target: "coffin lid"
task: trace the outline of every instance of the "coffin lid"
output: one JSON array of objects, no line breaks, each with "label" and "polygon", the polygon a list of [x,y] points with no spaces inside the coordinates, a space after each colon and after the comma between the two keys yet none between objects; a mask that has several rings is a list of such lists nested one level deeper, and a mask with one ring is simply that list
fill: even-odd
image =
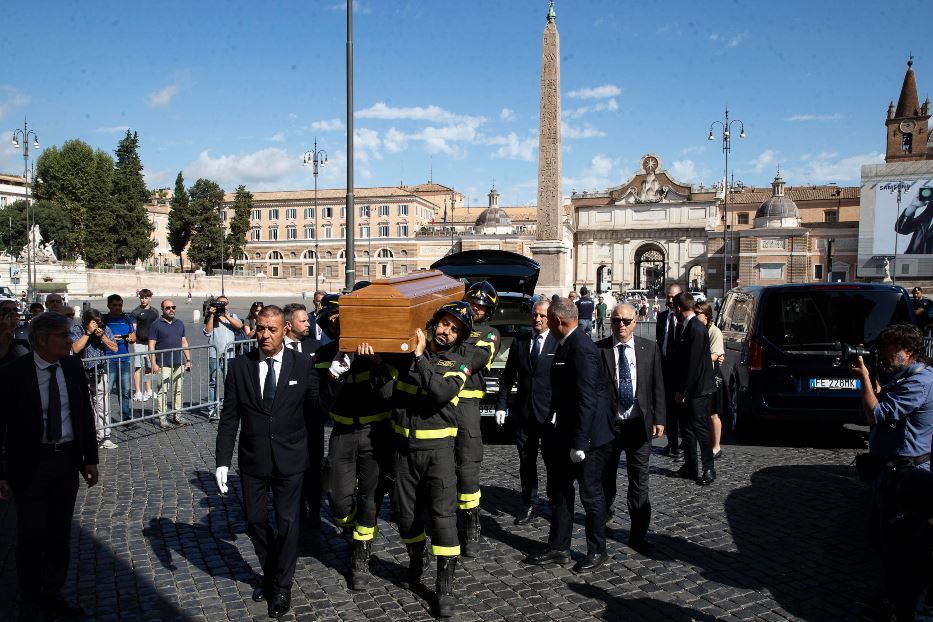
[{"label": "coffin lid", "polygon": [[533,296],[540,270],[539,263],[525,256],[506,251],[496,250],[470,250],[446,256],[433,263],[431,268],[439,270],[451,277],[465,280],[470,284],[478,281],[487,280],[495,287],[498,293],[510,292]]},{"label": "coffin lid", "polygon": [[438,270],[416,272],[393,278],[375,280],[369,285],[349,294],[341,295],[340,300],[341,307],[356,306],[370,306],[375,302],[384,306],[409,306],[413,300],[441,298],[450,291],[452,287],[460,284],[449,276]]}]

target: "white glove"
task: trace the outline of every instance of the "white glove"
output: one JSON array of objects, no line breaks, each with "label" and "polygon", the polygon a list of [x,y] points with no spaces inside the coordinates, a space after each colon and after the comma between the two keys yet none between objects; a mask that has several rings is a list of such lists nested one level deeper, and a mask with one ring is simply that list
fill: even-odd
[{"label": "white glove", "polygon": [[349,370],[351,363],[350,353],[345,352],[338,355],[332,362],[329,370],[331,374],[335,379],[338,378]]},{"label": "white glove", "polygon": [[556,413],[554,413],[551,420],[551,424],[554,425],[556,424]]},{"label": "white glove", "polygon": [[215,475],[215,479],[219,490],[221,494],[225,494],[228,490],[227,483],[228,467],[222,466],[216,469]]},{"label": "white glove", "polygon": [[504,424],[506,417],[506,411],[502,410],[497,410],[494,415],[497,425],[501,426]]},{"label": "white glove", "polygon": [[573,463],[578,463],[584,460],[586,456],[584,451],[580,450],[571,449],[570,458]]}]

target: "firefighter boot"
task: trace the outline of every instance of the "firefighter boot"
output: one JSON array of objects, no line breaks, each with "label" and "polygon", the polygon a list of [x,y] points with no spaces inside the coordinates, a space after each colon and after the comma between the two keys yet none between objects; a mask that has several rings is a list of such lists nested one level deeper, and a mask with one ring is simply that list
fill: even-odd
[{"label": "firefighter boot", "polygon": [[371,553],[372,541],[368,540],[364,541],[354,540],[351,556],[350,585],[350,589],[358,591],[367,590],[372,576],[370,571],[369,562]]},{"label": "firefighter boot", "polygon": [[437,563],[436,593],[437,601],[437,617],[450,617],[453,615],[456,602],[452,593],[457,557],[449,556],[437,556]]},{"label": "firefighter boot", "polygon": [[405,545],[409,556],[409,564],[406,576],[402,579],[402,587],[411,590],[421,584],[424,565],[424,557],[426,545],[425,540]]},{"label": "firefighter boot", "polygon": [[481,535],[480,516],[480,507],[477,506],[464,511],[464,541],[461,550],[462,555],[466,557],[473,558],[477,557],[480,553],[480,539]]}]

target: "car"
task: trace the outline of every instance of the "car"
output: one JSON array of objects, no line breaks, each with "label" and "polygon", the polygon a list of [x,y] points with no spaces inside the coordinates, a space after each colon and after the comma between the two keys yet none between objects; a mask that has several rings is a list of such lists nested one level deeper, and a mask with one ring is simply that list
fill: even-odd
[{"label": "car", "polygon": [[17,310],[17,312],[21,314],[23,311],[23,306],[21,301],[15,294],[10,287],[6,286],[0,286],[0,302],[11,300],[15,302]]},{"label": "car", "polygon": [[859,383],[848,370],[846,347],[863,345],[869,350],[883,328],[896,323],[914,323],[906,290],[894,285],[854,283],[811,283],[768,286],[744,286],[729,291],[725,297],[716,321],[723,335],[726,361],[723,370],[732,429],[737,433],[764,421],[794,421],[808,423],[863,423],[864,417],[859,391]]},{"label": "car", "polygon": [[531,332],[531,322],[532,298],[541,267],[536,261],[519,254],[496,250],[472,250],[447,255],[430,266],[468,285],[478,281],[487,280],[496,288],[498,295],[497,310],[490,323],[499,331],[501,339],[499,349],[485,378],[486,392],[481,401],[480,412],[484,421],[492,421],[499,392],[499,381],[507,361],[509,350],[515,338],[524,333]]},{"label": "car", "polygon": [[705,293],[698,291],[691,291],[690,294],[693,298],[695,302],[706,302],[707,298]]}]

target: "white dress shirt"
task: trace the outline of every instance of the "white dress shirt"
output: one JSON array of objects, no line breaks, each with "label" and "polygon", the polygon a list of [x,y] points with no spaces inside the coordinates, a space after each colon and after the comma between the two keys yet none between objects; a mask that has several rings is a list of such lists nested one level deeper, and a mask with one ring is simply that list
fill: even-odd
[{"label": "white dress shirt", "polygon": [[[301,342],[297,340],[294,340],[287,336],[284,336],[284,347],[291,349],[293,349],[297,352],[302,353]],[[297,344],[297,346],[293,346],[292,343]]]},{"label": "white dress shirt", "polygon": [[[635,341],[633,335],[628,341],[623,343],[627,346],[625,349],[625,355],[629,366],[632,384],[632,388],[633,398],[636,394],[637,386],[637,365],[634,349]],[[621,350],[620,345],[624,342],[620,342],[617,337],[613,336],[613,346],[615,366],[616,386],[618,387],[620,379],[618,378],[619,358]],[[624,411],[617,411],[618,418],[625,420],[632,418],[634,406],[634,401],[633,406]]]},{"label": "white dress shirt", "polygon": [[530,339],[529,354],[531,354],[534,350],[534,348],[536,339],[540,339],[539,356],[543,351],[543,345],[549,333],[549,330],[546,330],[541,333],[536,335],[533,335],[531,341]]},{"label": "white dress shirt", "polygon": [[[47,427],[49,387],[51,374],[47,370],[52,363],[46,361],[37,354],[33,353],[37,374],[38,386],[41,402],[43,421],[42,443],[47,443]],[[70,405],[65,378],[60,363],[56,371],[56,377],[58,385],[62,422],[62,434],[57,443],[69,442],[74,440],[73,426],[70,411]]]},{"label": "white dress shirt", "polygon": [[273,361],[273,367],[277,384],[281,380],[282,364],[284,353],[284,347],[279,350],[279,352],[271,357],[267,357],[260,350],[259,367],[259,377],[260,397],[262,397],[262,393],[264,390],[264,385],[268,369],[267,358],[271,358]]}]

